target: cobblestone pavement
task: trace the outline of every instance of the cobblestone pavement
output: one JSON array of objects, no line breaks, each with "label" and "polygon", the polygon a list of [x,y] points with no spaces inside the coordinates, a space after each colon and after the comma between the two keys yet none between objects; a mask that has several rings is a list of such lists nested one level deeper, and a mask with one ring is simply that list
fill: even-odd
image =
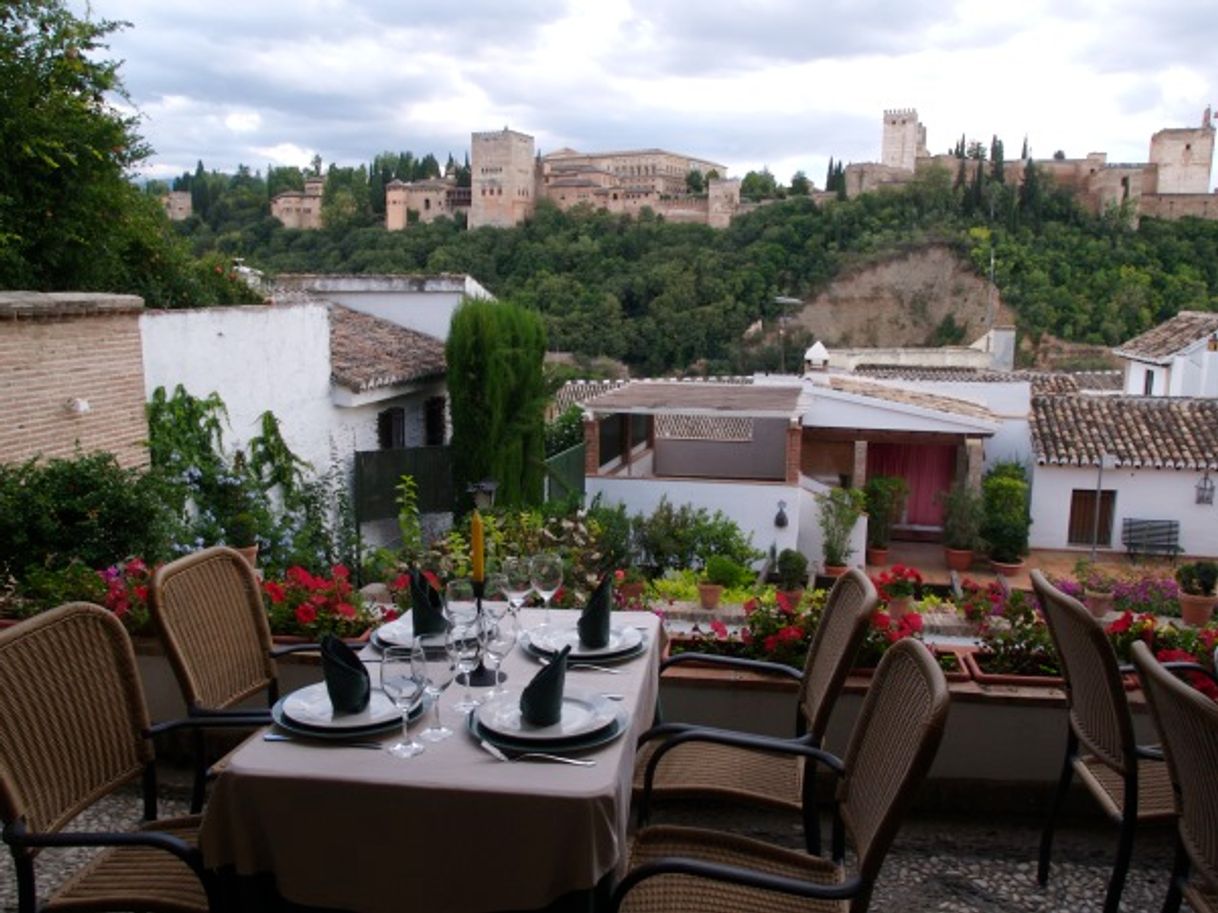
[{"label": "cobblestone pavement", "polygon": [[[1099,913],[1115,847],[1116,828],[1097,818],[1067,820],[1058,830],[1050,883],[1043,890],[1035,882],[1035,857],[1039,836],[1039,822],[991,815],[984,822],[960,816],[919,816],[906,820],[885,862],[871,910],[905,913]],[[1151,913],[1161,908],[1172,857],[1172,829],[1159,827],[1139,834],[1121,909],[1127,913]],[[655,820],[686,824],[707,824],[793,847],[802,846],[801,832],[788,814],[710,808],[668,807]],[[141,806],[133,788],[100,803],[80,818],[76,829],[130,828],[137,822]],[[40,891],[52,889],[87,856],[89,851],[46,851],[38,863]],[[16,910],[16,890],[11,858],[6,850],[0,868],[0,910],[11,913]],[[185,786],[172,783],[162,791],[161,815],[167,816],[186,812]]]}]

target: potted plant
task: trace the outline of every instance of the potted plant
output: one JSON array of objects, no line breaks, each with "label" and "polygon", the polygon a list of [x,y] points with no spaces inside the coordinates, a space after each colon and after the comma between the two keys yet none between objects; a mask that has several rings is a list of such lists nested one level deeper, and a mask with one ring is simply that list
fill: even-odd
[{"label": "potted plant", "polygon": [[915,593],[922,584],[922,577],[916,569],[898,564],[889,571],[883,573],[873,580],[880,596],[887,604],[890,616],[897,618],[910,611]]},{"label": "potted plant", "polygon": [[979,546],[982,515],[982,499],[980,493],[961,480],[939,495],[944,507],[944,540],[945,560],[949,569],[959,572],[967,571],[971,566],[975,552]]},{"label": "potted plant", "polygon": [[1083,600],[1088,609],[1095,618],[1101,619],[1114,609],[1116,578],[1110,573],[1084,559],[1076,563],[1075,574],[1077,582],[1082,586],[1084,593]]},{"label": "potted plant", "polygon": [[988,546],[991,563],[995,570],[1005,576],[1014,576],[1023,566],[1023,555],[1027,553],[1029,529],[1031,521],[1029,510],[1029,490],[1027,482],[1011,473],[1003,471],[991,473],[983,484],[984,521],[981,532]]},{"label": "potted plant", "polygon": [[1187,624],[1197,627],[1202,627],[1210,621],[1214,606],[1218,599],[1215,595],[1215,587],[1218,582],[1218,562],[1204,560],[1182,564],[1176,571],[1175,576],[1180,589],[1179,600],[1182,620]]},{"label": "potted plant", "polygon": [[710,610],[717,608],[724,589],[738,585],[746,571],[739,565],[724,555],[713,555],[707,561],[698,584],[700,603],[702,608]]},{"label": "potted plant", "polygon": [[863,512],[865,504],[863,493],[859,490],[836,487],[824,492],[819,492],[815,495],[819,510],[819,524],[822,535],[822,548],[824,560],[824,572],[826,576],[839,576],[845,572],[848,560],[853,551],[850,545],[850,538],[856,523]]},{"label": "potted plant", "polygon": [[868,516],[867,537],[867,563],[873,565],[887,565],[887,550],[890,542],[892,526],[901,515],[909,490],[905,479],[894,476],[873,476],[864,486],[865,505]]},{"label": "potted plant", "polygon": [[806,557],[799,551],[787,548],[778,553],[776,564],[779,590],[786,594],[788,598],[793,604],[797,604],[801,599],[807,582],[808,564]]},{"label": "potted plant", "polygon": [[633,566],[628,566],[614,571],[614,582],[616,591],[621,595],[622,599],[627,601],[640,599],[646,586],[646,579],[642,572]]},{"label": "potted plant", "polygon": [[255,518],[251,513],[243,511],[234,515],[227,525],[225,530],[227,543],[238,551],[253,568],[256,564],[259,546],[257,540],[257,523]]}]

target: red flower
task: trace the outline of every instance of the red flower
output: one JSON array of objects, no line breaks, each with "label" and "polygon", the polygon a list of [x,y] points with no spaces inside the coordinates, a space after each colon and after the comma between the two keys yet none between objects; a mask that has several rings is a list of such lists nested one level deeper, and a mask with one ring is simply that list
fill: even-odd
[{"label": "red flower", "polygon": [[1125,611],[1120,617],[1108,625],[1107,629],[1107,633],[1112,634],[1119,634],[1124,633],[1129,630],[1133,622],[1133,616],[1131,611]]},{"label": "red flower", "polygon": [[265,581],[263,584],[263,589],[273,604],[281,604],[285,598],[285,592],[283,586],[273,581]]},{"label": "red flower", "polygon": [[355,618],[357,614],[357,610],[351,603],[342,602],[335,605],[335,611],[344,618],[351,619]]},{"label": "red flower", "polygon": [[779,642],[778,634],[772,634],[767,636],[763,640],[763,645],[765,650],[771,653],[775,651]]},{"label": "red flower", "polygon": [[395,593],[407,589],[410,585],[411,579],[409,574],[401,573],[388,584],[388,588]]},{"label": "red flower", "polygon": [[303,627],[307,627],[315,622],[317,618],[317,609],[310,603],[303,603],[295,609],[295,616],[297,623]]},{"label": "red flower", "polygon": [[614,578],[615,582],[619,584],[625,580],[625,571],[621,569],[614,570]]},{"label": "red flower", "polygon": [[717,618],[710,621],[710,628],[715,633],[718,638],[723,639],[727,638],[728,634],[728,630],[726,624],[721,620]]},{"label": "red flower", "polygon": [[[1197,672],[1186,672],[1185,674],[1192,687],[1204,694],[1212,700],[1218,701],[1218,688],[1209,677]],[[1157,652],[1157,659],[1161,662],[1175,661],[1196,663],[1198,658],[1182,649],[1163,649]]]},{"label": "red flower", "polygon": [[779,591],[776,595],[776,602],[780,610],[785,614],[789,616],[794,615],[794,606],[785,592]]},{"label": "red flower", "polygon": [[382,613],[382,621],[386,622],[391,622],[397,620],[399,617],[399,612],[394,608],[385,608]]},{"label": "red flower", "polygon": [[743,604],[743,609],[747,615],[751,614],[759,608],[759,604],[756,598],[751,598]]},{"label": "red flower", "polygon": [[423,575],[428,584],[438,591],[443,588],[439,579],[432,571],[424,570]]},{"label": "red flower", "polygon": [[344,564],[337,564],[332,567],[332,576],[336,579],[346,580],[349,576],[349,570]]},{"label": "red flower", "polygon": [[890,617],[887,613],[877,610],[872,613],[871,619],[871,623],[874,628],[878,630],[885,631],[890,627],[891,621]]}]

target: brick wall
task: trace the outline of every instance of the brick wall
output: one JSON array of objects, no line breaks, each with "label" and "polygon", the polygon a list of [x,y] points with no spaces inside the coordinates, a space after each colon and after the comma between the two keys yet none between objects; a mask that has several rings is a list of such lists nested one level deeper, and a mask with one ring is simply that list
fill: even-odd
[{"label": "brick wall", "polygon": [[[137,296],[71,293],[0,292],[0,463],[20,462],[35,456],[71,456],[78,447],[85,452],[101,450],[113,452],[122,466],[147,466],[143,370],[138,316],[144,305]],[[71,403],[88,404],[88,411],[72,411]]]}]

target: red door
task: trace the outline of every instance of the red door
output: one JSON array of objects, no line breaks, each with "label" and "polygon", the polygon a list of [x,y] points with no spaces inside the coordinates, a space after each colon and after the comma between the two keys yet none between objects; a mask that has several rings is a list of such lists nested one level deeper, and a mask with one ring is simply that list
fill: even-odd
[{"label": "red door", "polygon": [[943,511],[940,493],[950,488],[954,475],[957,451],[956,445],[946,444],[917,445],[870,443],[868,447],[868,460],[867,473],[869,478],[876,475],[899,476],[907,482],[910,492],[906,504],[905,515],[898,525],[916,527],[942,527]]}]

